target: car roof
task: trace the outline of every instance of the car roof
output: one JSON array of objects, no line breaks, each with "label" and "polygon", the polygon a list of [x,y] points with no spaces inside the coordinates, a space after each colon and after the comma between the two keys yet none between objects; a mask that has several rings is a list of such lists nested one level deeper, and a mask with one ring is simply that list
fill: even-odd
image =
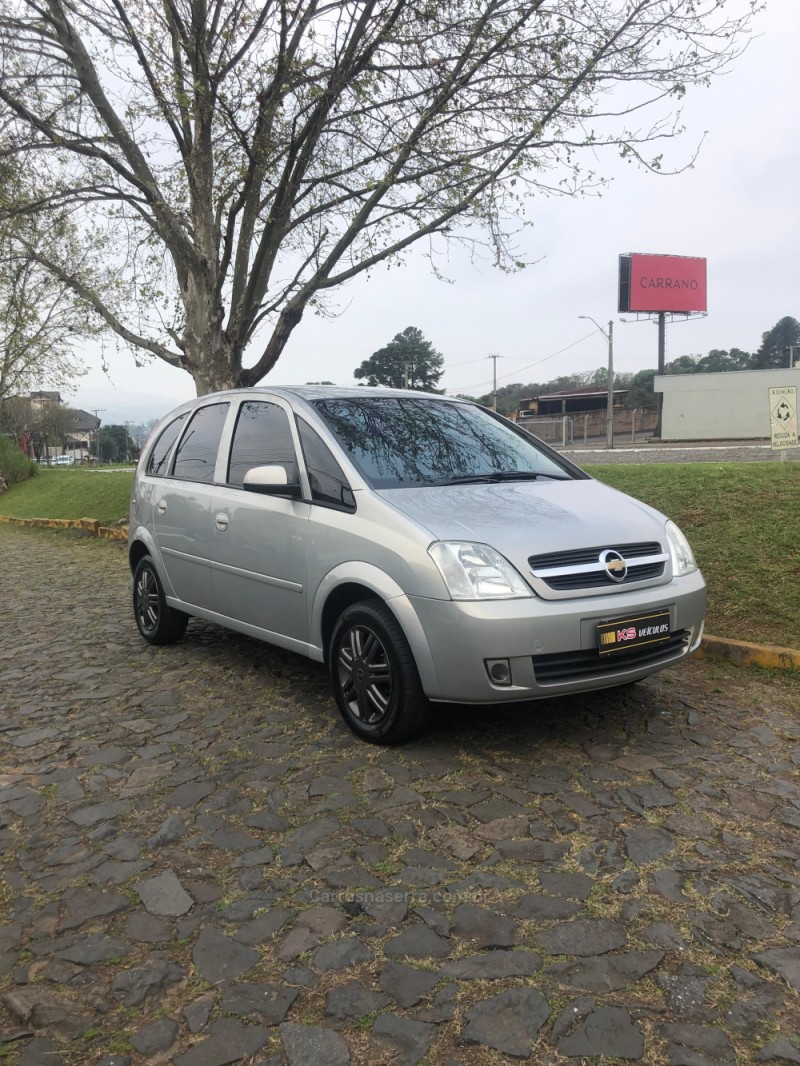
[{"label": "car roof", "polygon": [[[258,395],[276,395],[288,398],[297,397],[309,401],[320,399],[330,399],[392,397],[435,399],[439,400],[452,401],[456,399],[437,393],[430,393],[417,390],[369,386],[333,386],[325,385],[279,386],[260,385],[242,389],[235,389],[213,395],[227,395],[231,392]],[[198,399],[205,399],[208,397],[198,397]]]}]

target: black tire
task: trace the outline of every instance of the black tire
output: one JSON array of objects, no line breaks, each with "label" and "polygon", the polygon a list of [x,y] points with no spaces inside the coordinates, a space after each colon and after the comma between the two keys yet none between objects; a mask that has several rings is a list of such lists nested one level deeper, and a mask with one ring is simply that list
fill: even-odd
[{"label": "black tire", "polygon": [[152,645],[165,645],[175,643],[183,637],[188,623],[188,615],[167,605],[162,585],[155,567],[149,556],[144,556],[135,568],[133,580],[133,608],[137,627],[142,637]]},{"label": "black tire", "polygon": [[380,600],[357,602],[343,611],[334,628],[329,648],[329,670],[336,702],[346,724],[359,737],[374,744],[389,745],[400,744],[420,734],[430,722],[431,708],[422,688],[413,655],[400,625]]}]

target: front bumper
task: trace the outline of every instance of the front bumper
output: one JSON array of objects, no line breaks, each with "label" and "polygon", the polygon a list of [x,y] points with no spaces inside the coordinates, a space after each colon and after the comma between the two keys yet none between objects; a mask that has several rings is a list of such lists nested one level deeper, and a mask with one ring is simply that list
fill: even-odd
[{"label": "front bumper", "polygon": [[[406,630],[419,667],[424,691],[433,700],[473,703],[486,703],[533,699],[614,686],[639,679],[679,661],[695,650],[700,641],[706,609],[706,586],[699,571],[656,587],[604,596],[551,601],[540,598],[496,601],[460,602],[408,597],[408,605],[418,621],[413,634]],[[600,657],[597,651],[597,625],[661,609],[669,610],[671,643],[654,646],[646,652]],[[496,685],[487,674],[486,660],[509,660],[512,684]]]}]

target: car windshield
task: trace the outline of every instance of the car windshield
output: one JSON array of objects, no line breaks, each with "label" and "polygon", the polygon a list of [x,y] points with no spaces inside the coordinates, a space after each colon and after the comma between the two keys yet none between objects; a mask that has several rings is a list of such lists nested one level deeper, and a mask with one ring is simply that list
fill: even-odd
[{"label": "car windshield", "polygon": [[470,405],[426,398],[388,397],[316,400],[314,405],[366,480],[376,489],[469,483],[572,478],[567,470],[537,448],[534,442],[480,409]]}]

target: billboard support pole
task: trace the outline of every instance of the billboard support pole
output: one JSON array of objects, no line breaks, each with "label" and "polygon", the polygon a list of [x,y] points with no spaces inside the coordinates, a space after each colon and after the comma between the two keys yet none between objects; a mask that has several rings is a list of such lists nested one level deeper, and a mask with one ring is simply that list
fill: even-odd
[{"label": "billboard support pole", "polygon": [[[661,311],[658,315],[658,358],[657,371],[658,375],[663,375],[665,371],[665,313]],[[659,392],[657,404],[657,423],[655,433],[656,438],[661,438],[662,432],[663,392]]]},{"label": "billboard support pole", "polygon": [[614,405],[613,378],[613,322],[611,319],[608,324],[608,369],[607,392],[607,449],[613,449],[614,445]]}]

